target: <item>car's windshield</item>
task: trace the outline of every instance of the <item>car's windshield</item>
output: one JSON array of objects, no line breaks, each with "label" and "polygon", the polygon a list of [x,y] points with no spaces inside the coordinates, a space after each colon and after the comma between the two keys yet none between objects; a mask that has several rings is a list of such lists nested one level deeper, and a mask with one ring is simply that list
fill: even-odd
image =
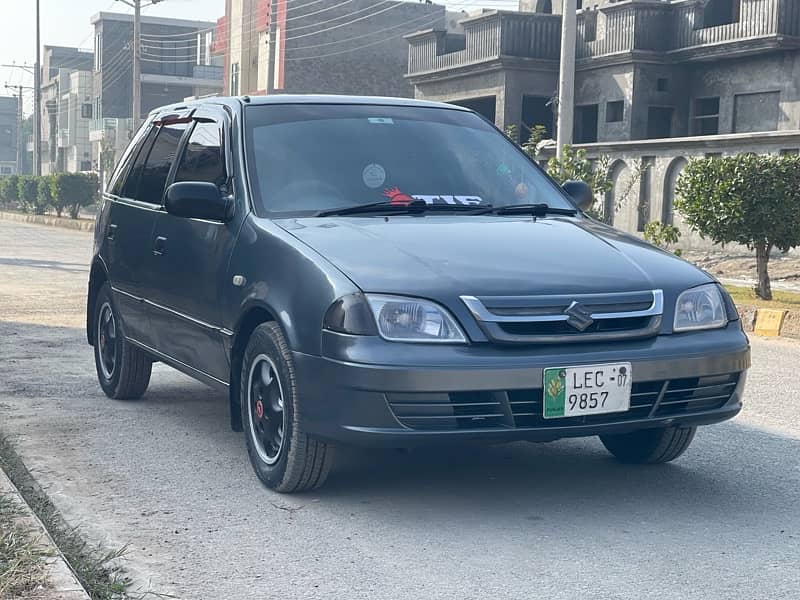
[{"label": "car's windshield", "polygon": [[417,199],[432,204],[467,205],[500,207],[522,204],[542,203],[558,208],[574,207],[539,169],[504,136],[475,114],[458,110],[404,106],[288,104],[251,106],[246,109],[246,138],[249,172],[258,212],[280,216],[298,215],[383,201],[403,204]]}]

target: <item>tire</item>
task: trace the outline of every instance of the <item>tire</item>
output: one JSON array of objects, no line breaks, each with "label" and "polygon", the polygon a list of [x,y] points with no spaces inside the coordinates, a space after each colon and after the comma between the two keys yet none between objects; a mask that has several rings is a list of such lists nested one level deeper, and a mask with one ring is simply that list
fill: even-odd
[{"label": "tire", "polygon": [[293,493],[315,489],[321,486],[328,476],[333,461],[334,445],[311,438],[304,430],[291,352],[279,325],[271,322],[258,326],[251,335],[244,354],[240,384],[240,401],[248,455],[258,478],[269,488],[282,493]]},{"label": "tire", "polygon": [[608,451],[621,462],[635,464],[655,464],[673,461],[683,454],[690,445],[696,433],[696,427],[673,427],[657,429],[646,429],[623,434],[600,436],[601,441]]},{"label": "tire", "polygon": [[124,325],[112,298],[109,284],[105,282],[99,291],[95,301],[94,322],[94,357],[99,382],[104,392],[109,398],[131,400],[140,398],[145,392],[149,384],[152,367],[152,359],[142,350],[126,341],[124,335]]}]

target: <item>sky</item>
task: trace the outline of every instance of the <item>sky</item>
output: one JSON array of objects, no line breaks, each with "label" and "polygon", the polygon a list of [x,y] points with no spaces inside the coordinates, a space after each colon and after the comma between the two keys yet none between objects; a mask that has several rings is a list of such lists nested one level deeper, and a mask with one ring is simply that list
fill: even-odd
[{"label": "sky", "polygon": [[[93,43],[90,17],[99,12],[125,12],[132,13],[132,9],[117,0],[40,0],[41,40],[43,45],[77,46],[91,48]],[[0,64],[33,64],[35,60],[35,0],[0,0]],[[142,9],[145,15],[215,21],[225,13],[225,0],[164,0],[156,5]],[[33,76],[20,69],[0,67],[0,95],[8,95],[5,84],[32,86]],[[30,107],[30,97],[25,106]]]}]

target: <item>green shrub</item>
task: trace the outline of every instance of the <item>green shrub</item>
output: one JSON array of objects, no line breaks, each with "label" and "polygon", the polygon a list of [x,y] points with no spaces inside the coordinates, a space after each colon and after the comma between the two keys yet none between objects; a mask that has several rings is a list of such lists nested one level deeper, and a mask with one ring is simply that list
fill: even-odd
[{"label": "green shrub", "polygon": [[18,200],[22,211],[35,214],[42,214],[46,211],[38,209],[38,178],[30,175],[18,176]]},{"label": "green shrub", "polygon": [[735,156],[693,160],[685,167],[676,187],[676,207],[691,228],[716,243],[739,243],[756,252],[758,282],[755,293],[762,299],[771,300],[772,296],[768,267],[770,252],[775,247],[785,252],[800,244],[800,156],[761,156],[747,153]]},{"label": "green shrub", "polygon": [[48,208],[52,206],[51,185],[52,176],[42,176],[37,178],[37,199],[36,204],[37,214],[42,214],[46,212]]},{"label": "green shrub", "polygon": [[54,176],[51,183],[51,193],[53,200],[53,205],[59,215],[64,209],[68,210],[70,217],[74,219],[78,218],[81,208],[93,204],[97,199],[99,182],[96,173],[62,173]]},{"label": "green shrub", "polygon": [[[653,244],[665,250],[669,251],[671,246],[678,243],[681,236],[680,230],[673,225],[661,223],[660,221],[654,221],[646,224],[644,231],[644,239]],[[679,257],[682,253],[681,249],[677,249],[673,252]]]},{"label": "green shrub", "polygon": [[18,175],[10,175],[0,178],[0,203],[5,206],[9,206],[17,203],[19,198],[18,189]]}]

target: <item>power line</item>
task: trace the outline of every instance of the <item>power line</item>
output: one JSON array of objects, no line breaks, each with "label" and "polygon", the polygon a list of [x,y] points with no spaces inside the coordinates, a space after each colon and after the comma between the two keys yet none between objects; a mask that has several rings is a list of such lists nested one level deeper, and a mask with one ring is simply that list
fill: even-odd
[{"label": "power line", "polygon": [[[352,37],[322,43],[303,46],[293,46],[285,49],[288,51],[304,50],[345,43],[383,33],[413,24],[422,21],[426,21],[418,25],[426,25],[430,21],[435,21],[445,16],[439,14],[433,15],[428,13],[402,23],[381,29],[374,30],[368,33]],[[402,35],[407,35],[407,32]]]}]

